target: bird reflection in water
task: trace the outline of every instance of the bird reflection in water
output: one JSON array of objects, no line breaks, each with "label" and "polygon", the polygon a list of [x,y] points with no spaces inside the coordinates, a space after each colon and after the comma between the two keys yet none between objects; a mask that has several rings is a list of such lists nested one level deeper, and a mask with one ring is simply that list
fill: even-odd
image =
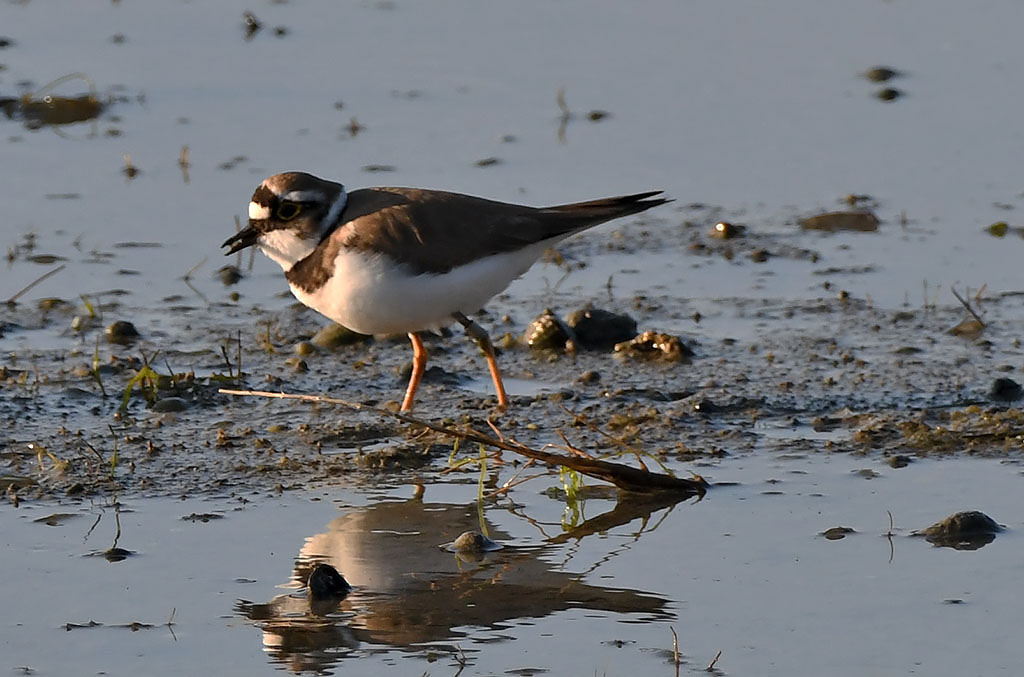
[{"label": "bird reflection in water", "polygon": [[[570,608],[640,615],[641,620],[672,620],[667,599],[653,594],[586,584],[579,573],[558,570],[546,555],[558,544],[616,527],[678,502],[678,497],[652,501],[620,499],[614,509],[536,546],[509,546],[510,535],[488,524],[481,525],[476,505],[427,503],[418,495],[412,499],[384,501],[335,518],[324,532],[307,538],[293,570],[293,585],[306,585],[302,592],[277,597],[265,604],[240,600],[234,609],[262,629],[265,649],[277,661],[296,671],[323,671],[357,649],[376,650],[387,648],[421,651],[428,645],[437,650],[455,652],[453,642],[488,628],[487,640],[504,637],[499,630],[522,618],[541,618]],[[336,595],[320,595],[325,581],[338,573],[343,585],[334,582]]]}]

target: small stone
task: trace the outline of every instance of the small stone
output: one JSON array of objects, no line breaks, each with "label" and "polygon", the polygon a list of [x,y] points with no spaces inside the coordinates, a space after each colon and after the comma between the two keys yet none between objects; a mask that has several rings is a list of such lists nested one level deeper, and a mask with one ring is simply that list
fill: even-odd
[{"label": "small stone", "polygon": [[231,286],[237,283],[242,279],[243,275],[238,267],[233,265],[226,265],[218,270],[217,274],[224,286]]},{"label": "small stone", "polygon": [[737,225],[727,222],[717,222],[711,229],[708,234],[711,238],[727,240],[742,237],[745,233],[746,227],[741,225]]},{"label": "small stone", "polygon": [[71,325],[71,329],[77,333],[89,328],[92,324],[92,317],[77,315],[72,320]]},{"label": "small stone", "polygon": [[189,405],[188,401],[182,398],[176,397],[167,397],[157,401],[153,406],[152,411],[159,413],[181,412],[187,409]]},{"label": "small stone", "polygon": [[847,527],[839,526],[830,528],[819,534],[828,540],[840,540],[849,534],[855,533],[854,529]]},{"label": "small stone", "polygon": [[245,37],[247,40],[252,38],[262,27],[262,23],[251,11],[245,11],[243,14],[243,22],[245,33]]},{"label": "small stone", "polygon": [[1022,388],[1020,384],[1010,378],[1002,377],[995,380],[989,392],[989,396],[992,400],[1004,402],[1014,401],[1020,399],[1022,395]]},{"label": "small stone", "polygon": [[903,74],[899,71],[886,66],[877,66],[869,69],[864,73],[864,77],[870,81],[875,82],[886,82]]},{"label": "small stone", "polygon": [[132,323],[124,320],[118,320],[109,325],[105,330],[105,337],[108,342],[120,345],[126,345],[130,344],[139,338],[140,334]]},{"label": "small stone", "polygon": [[903,96],[903,92],[897,88],[887,87],[879,90],[875,93],[875,97],[884,102],[891,102]]},{"label": "small stone", "polygon": [[923,535],[930,543],[942,547],[949,547],[960,550],[975,550],[991,542],[1003,528],[990,517],[979,511],[964,511],[956,513],[929,527],[917,535]]},{"label": "small stone", "polygon": [[610,350],[618,343],[629,340],[636,335],[637,327],[636,321],[628,315],[615,313],[590,307],[570,313],[565,322],[574,332],[579,346],[587,349]]},{"label": "small stone", "polygon": [[1005,221],[1000,221],[992,224],[986,228],[987,232],[992,236],[1002,238],[1007,234],[1009,227]]},{"label": "small stone", "polygon": [[464,532],[452,542],[441,546],[444,550],[457,553],[480,553],[499,550],[504,547],[479,532],[473,530]]},{"label": "small stone", "polygon": [[318,601],[342,598],[351,591],[352,587],[336,568],[326,563],[318,563],[309,576],[307,583],[310,599]]}]

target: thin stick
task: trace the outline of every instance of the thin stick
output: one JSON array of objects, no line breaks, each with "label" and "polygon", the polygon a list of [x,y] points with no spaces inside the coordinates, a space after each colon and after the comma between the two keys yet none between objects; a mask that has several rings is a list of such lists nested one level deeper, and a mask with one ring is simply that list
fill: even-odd
[{"label": "thin stick", "polygon": [[702,477],[696,476],[692,479],[684,479],[648,471],[617,463],[552,453],[534,449],[515,441],[496,438],[471,428],[461,429],[450,428],[402,413],[325,396],[249,390],[219,389],[219,393],[238,396],[251,396],[282,399],[288,399],[339,405],[357,411],[364,411],[386,416],[455,438],[513,452],[551,465],[567,467],[583,474],[612,483],[621,490],[640,493],[669,492],[691,495],[703,495],[708,485]]},{"label": "thin stick", "polygon": [[670,626],[670,631],[673,637],[673,653],[674,665],[679,666],[681,662],[678,641],[678,637],[676,632],[673,626]]},{"label": "thin stick", "polygon": [[985,323],[982,319],[973,309],[968,301],[961,297],[954,287],[951,287],[951,291],[956,298],[983,328],[987,325]]},{"label": "thin stick", "polygon": [[712,672],[714,669],[717,662],[722,654],[722,650],[719,650],[713,659],[709,664],[706,669],[707,672]]},{"label": "thin stick", "polygon": [[63,270],[67,265],[62,264],[41,276],[19,291],[6,301],[7,305],[15,305],[17,300],[17,299],[42,282],[50,277]]}]

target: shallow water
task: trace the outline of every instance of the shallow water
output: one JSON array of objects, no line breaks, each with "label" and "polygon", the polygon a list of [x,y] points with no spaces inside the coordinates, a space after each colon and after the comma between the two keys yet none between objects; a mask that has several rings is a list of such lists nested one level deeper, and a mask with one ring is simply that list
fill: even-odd
[{"label": "shallow water", "polygon": [[[416,674],[464,674],[618,674],[671,671],[671,627],[678,631],[683,673],[701,673],[718,651],[717,674],[994,674],[1024,664],[1014,633],[1021,553],[1020,453],[1024,424],[988,391],[997,376],[1021,380],[1020,156],[1024,49],[1017,35],[1024,13],[1015,2],[603,3],[557,3],[59,3],[0,4],[0,84],[3,197],[1,301],[59,265],[65,266],[0,313],[0,476],[17,487],[0,510],[5,617],[0,632],[4,668],[50,674],[254,674],[272,670],[372,674],[392,665]],[[424,441],[380,417],[302,403],[228,398],[215,392],[222,385],[317,393],[382,404],[401,395],[408,343],[379,341],[306,356],[306,372],[287,361],[323,320],[293,307],[279,270],[269,260],[219,255],[256,185],[268,174],[295,168],[359,186],[385,184],[425,186],[543,205],[660,187],[675,204],[601,227],[559,248],[566,264],[541,263],[494,301],[481,322],[496,336],[519,336],[546,306],[563,313],[589,303],[634,315],[640,326],[681,335],[698,353],[690,365],[632,362],[603,354],[535,355],[511,342],[501,356],[515,404],[501,430],[535,446],[570,442],[595,454],[609,451],[608,439],[583,427],[563,406],[653,454],[682,476],[693,470],[716,483],[703,500],[647,509],[608,493],[573,508],[550,473],[477,510],[475,472],[443,473],[452,441]],[[457,333],[428,343],[433,357],[417,413],[432,420],[463,417],[481,429],[492,390],[481,360]],[[105,108],[94,121],[40,126],[21,97],[73,71],[89,76]],[[909,533],[966,508],[982,510],[1009,528],[971,553],[935,547]],[[312,616],[297,582],[320,559],[336,564],[357,589],[328,616]],[[798,219],[847,206],[846,195],[861,195],[882,221],[876,233],[803,231]],[[124,413],[117,412],[130,378],[155,354],[158,373],[194,373],[157,394],[183,410],[153,411],[136,388]],[[468,528],[484,529],[507,547],[469,564],[435,548]],[[862,72],[876,64],[898,68],[901,98],[882,103]],[[987,323],[978,340],[946,333],[969,315],[949,292],[954,285]],[[101,329],[116,318],[134,321],[143,339],[126,347],[104,343]],[[707,234],[720,219],[747,226],[745,237],[722,242]],[[89,93],[80,77],[49,92],[69,99]],[[215,270],[237,262],[245,278],[226,288]],[[241,15],[248,9],[264,23],[247,41]],[[515,468],[490,467],[491,489],[510,479]],[[886,464],[894,453],[921,458],[900,470]],[[856,530],[837,542],[819,535],[837,525]],[[117,564],[101,557],[113,545],[133,552]],[[1003,239],[984,231],[997,220],[1011,226]],[[107,394],[89,373],[95,354]],[[41,311],[51,296],[67,304]]]},{"label": "shallow water", "polygon": [[[699,673],[720,649],[722,674],[991,674],[1018,666],[1024,655],[1013,640],[1017,607],[1013,594],[1022,555],[1018,493],[1024,476],[1019,465],[977,459],[920,461],[898,471],[871,459],[834,455],[780,457],[752,454],[699,468],[716,486],[706,498],[619,519],[609,516],[615,500],[587,499],[573,531],[563,523],[564,502],[537,493],[552,481],[535,481],[483,511],[490,536],[507,546],[477,562],[462,562],[437,547],[465,529],[481,528],[473,501],[475,482],[430,485],[419,500],[410,486],[359,490],[344,486],[253,501],[227,497],[183,500],[125,499],[120,507],[120,546],[135,553],[117,564],[89,554],[112,546],[116,512],[110,504],[29,505],[2,513],[6,570],[28,577],[5,592],[4,655],[10,670],[23,665],[41,673],[175,674],[188,665],[218,674],[252,674],[265,664],[370,675],[389,665],[406,665],[405,672],[455,673],[454,652],[463,651],[469,674],[494,674],[527,667],[559,674],[670,670],[671,626],[679,635],[685,673]],[[908,534],[958,508],[984,510],[1009,528],[976,552],[938,548]],[[329,561],[345,574],[356,590],[326,617],[313,614],[293,578],[313,561]],[[819,533],[840,525],[856,532],[830,542]],[[38,520],[56,513],[70,514],[53,527]],[[155,626],[134,630],[114,626],[135,621]],[[196,514],[216,516],[207,522],[189,520]],[[104,626],[66,629],[94,621]]]},{"label": "shallow water", "polygon": [[[755,230],[796,234],[793,217],[836,208],[847,193],[872,195],[884,224],[877,235],[799,236],[806,246],[826,252],[821,264],[793,271],[812,294],[814,268],[874,266],[876,273],[838,280],[886,305],[923,302],[923,281],[942,291],[955,283],[997,292],[1017,288],[1016,235],[1003,240],[981,233],[993,221],[1014,221],[1021,194],[1016,159],[1021,133],[1016,122],[1024,47],[1011,37],[1018,4],[1005,0],[979,10],[956,3],[903,2],[694,5],[651,1],[640,11],[610,3],[515,4],[484,8],[462,1],[429,8],[412,3],[362,3],[357,6],[221,3],[214,8],[175,2],[150,6],[66,4],[58,15],[46,5],[8,3],[0,10],[13,45],[0,52],[0,87],[9,97],[75,70],[90,75],[101,95],[119,97],[96,122],[32,131],[5,120],[6,203],[6,245],[15,245],[21,233],[37,232],[45,252],[83,261],[81,252],[108,251],[121,241],[161,242],[161,251],[116,251],[112,266],[76,265],[38,291],[52,295],[129,287],[142,307],[170,293],[189,293],[177,279],[203,260],[196,282],[208,296],[218,293],[209,276],[220,263],[216,251],[257,183],[269,173],[300,168],[356,186],[381,183],[428,186],[540,204],[660,187],[683,205],[696,202],[722,207]],[[891,83],[907,94],[892,103],[878,101],[862,72],[881,63],[906,73]],[[686,295],[717,297],[732,268],[687,276]],[[263,260],[243,292],[262,302],[281,286],[272,264]],[[5,298],[44,270],[17,260],[0,289]],[[574,114],[560,143],[556,91],[562,86]],[[241,17],[244,9],[253,10],[266,27],[246,42]],[[800,286],[767,284],[760,294],[791,297]],[[129,182],[121,171],[125,152],[142,172]],[[191,150],[187,184],[177,163],[183,144]],[[119,268],[147,271],[140,279],[110,276]],[[355,117],[366,129],[353,136],[343,128]],[[479,169],[474,162],[493,155],[503,162]],[[590,123],[584,114],[599,109],[612,115]],[[370,165],[393,165],[392,172],[361,172]],[[69,82],[63,95],[80,95],[82,86]]]}]

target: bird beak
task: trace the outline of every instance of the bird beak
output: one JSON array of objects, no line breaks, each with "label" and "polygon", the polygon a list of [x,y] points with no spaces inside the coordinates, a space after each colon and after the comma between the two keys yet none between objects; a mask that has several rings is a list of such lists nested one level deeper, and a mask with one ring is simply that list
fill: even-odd
[{"label": "bird beak", "polygon": [[225,247],[230,245],[230,249],[224,255],[229,255],[256,244],[259,234],[255,228],[250,224],[225,241],[221,246]]}]

